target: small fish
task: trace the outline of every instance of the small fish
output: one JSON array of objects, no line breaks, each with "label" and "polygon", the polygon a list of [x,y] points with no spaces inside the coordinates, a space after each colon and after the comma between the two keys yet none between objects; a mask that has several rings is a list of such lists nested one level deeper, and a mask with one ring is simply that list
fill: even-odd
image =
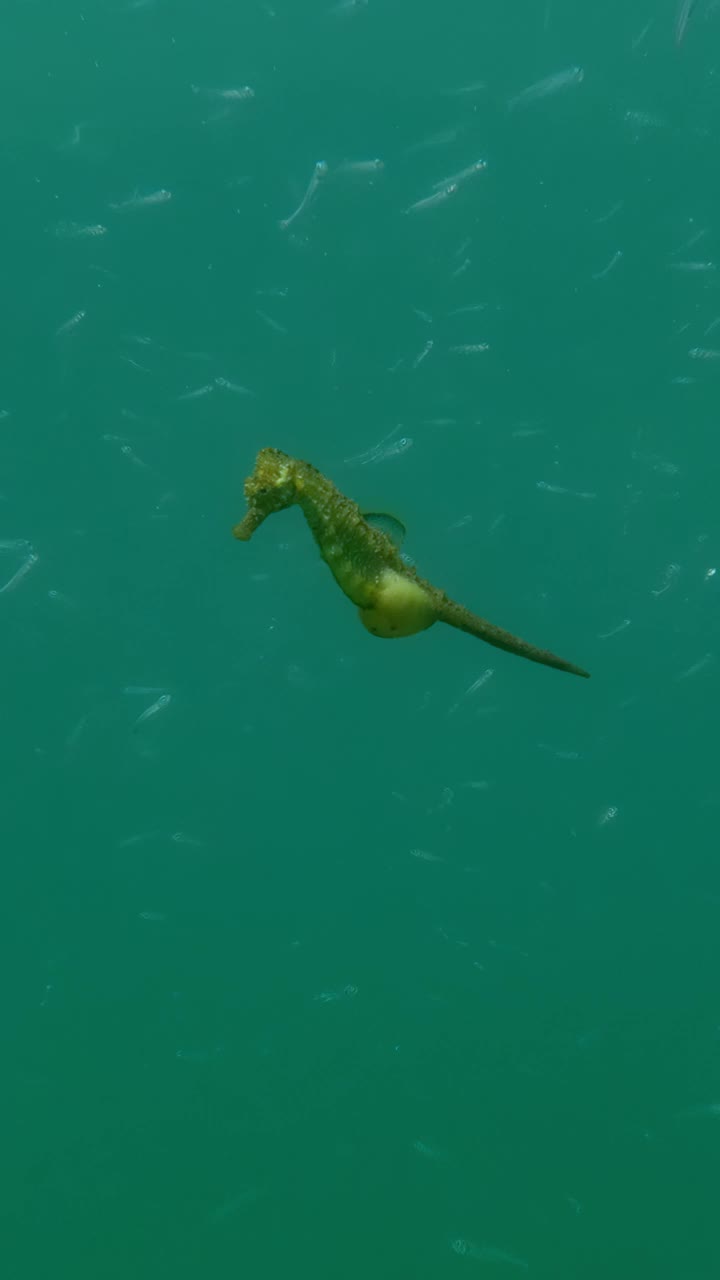
[{"label": "small fish", "polygon": [[233,382],[224,377],[215,377],[215,384],[216,386],[235,394],[250,397],[255,397],[256,393],[249,389],[239,384]]},{"label": "small fish", "polygon": [[695,0],[681,0],[676,19],[675,26],[675,44],[680,47],[684,39],[690,18],[695,7]]},{"label": "small fish", "polygon": [[407,451],[413,445],[412,438],[403,436],[398,439],[395,438],[401,426],[392,431],[375,446],[361,454],[343,459],[344,465],[351,465],[355,464],[366,465],[386,460],[392,457],[398,456]]},{"label": "small fish", "polygon": [[421,363],[425,360],[432,350],[434,346],[434,340],[429,338],[419,353],[413,361],[412,366],[413,370],[418,368]]},{"label": "small fish", "polygon": [[428,150],[448,145],[456,141],[459,132],[457,128],[454,128],[438,132],[428,136],[428,137],[413,144],[405,150],[404,154],[407,158]]},{"label": "small fish", "polygon": [[215,385],[217,385],[217,379],[215,384],[206,384],[195,389],[189,390],[177,397],[177,402],[185,402],[200,399],[213,392]]},{"label": "small fish", "polygon": [[170,704],[172,697],[169,693],[163,694],[143,712],[140,714],[134,723],[133,728],[137,729],[142,724],[146,722],[157,714]]},{"label": "small fish", "polygon": [[408,207],[404,212],[411,213],[419,212],[436,207],[445,202],[458,191],[458,183],[450,183],[449,185],[433,192],[434,193],[418,200]]},{"label": "small fish", "polygon": [[282,230],[287,230],[303,212],[307,209],[314,198],[320,184],[328,177],[329,167],[326,161],[319,161],[315,165],[309,184],[299,205],[291,215],[287,218],[280,220],[279,225]]},{"label": "small fish", "polygon": [[444,91],[446,96],[452,96],[456,97],[471,96],[481,92],[487,91],[489,85],[484,81],[476,81],[468,84]]},{"label": "small fish", "polygon": [[115,211],[130,211],[165,204],[172,200],[172,194],[168,189],[162,188],[145,195],[134,192],[132,196],[123,201],[110,203],[109,208]]},{"label": "small fish", "polygon": [[256,309],[256,313],[271,330],[281,335],[287,335],[288,329],[272,317],[265,312],[259,309]]},{"label": "small fish", "polygon": [[192,1049],[178,1049],[175,1054],[175,1058],[197,1065],[207,1064],[222,1052],[222,1045],[210,1048]]},{"label": "small fish", "polygon": [[480,691],[492,678],[494,674],[494,669],[488,668],[467,688],[458,701],[453,704],[449,709],[447,715],[453,714],[459,707],[464,699]]},{"label": "small fish", "polygon": [[440,180],[433,184],[434,189],[446,188],[454,184],[459,184],[478,174],[487,170],[487,161],[483,160],[478,160],[451,176]]},{"label": "small fish", "polygon": [[81,224],[73,222],[60,222],[55,228],[55,235],[59,238],[68,239],[97,238],[107,234],[107,228],[101,224]]},{"label": "small fish", "polygon": [[449,317],[472,313],[477,313],[487,309],[488,304],[483,302],[473,304],[469,304],[455,309],[448,313]]},{"label": "small fish", "polygon": [[0,589],[0,594],[14,589],[25,577],[39,560],[38,554],[31,550],[27,557],[12,576]]},{"label": "small fish", "polygon": [[55,336],[60,337],[64,336],[74,331],[86,317],[86,309],[81,309],[59,327],[56,331]]},{"label": "small fish", "polygon": [[713,662],[714,658],[712,653],[707,653],[688,668],[681,672],[676,678],[678,680],[683,680],[691,678],[703,670]]},{"label": "small fish", "polygon": [[384,163],[381,159],[376,158],[364,161],[345,161],[341,163],[335,171],[337,175],[351,177],[372,177],[383,171],[385,167]]},{"label": "small fish", "polygon": [[250,85],[245,85],[237,88],[217,89],[204,89],[191,83],[191,90],[196,95],[203,95],[213,99],[231,102],[247,101],[255,98],[255,92]]},{"label": "small fish", "polygon": [[414,848],[409,851],[411,856],[421,861],[428,863],[443,863],[445,859],[435,854],[425,850],[417,848]]},{"label": "small fish", "polygon": [[508,102],[508,110],[513,111],[526,107],[542,99],[578,85],[584,80],[584,70],[576,65],[563,71],[554,74],[534,83],[513,97]]},{"label": "small fish", "polygon": [[707,273],[713,273],[716,269],[716,265],[713,261],[690,260],[670,263],[670,269],[690,274]]},{"label": "small fish", "polygon": [[627,627],[631,625],[631,619],[626,618],[614,628],[606,633],[600,633],[597,638],[605,639],[610,638],[624,631]]},{"label": "small fish", "polygon": [[480,1246],[464,1238],[455,1238],[451,1243],[451,1249],[460,1256],[467,1257],[479,1262],[525,1270],[529,1270],[529,1263],[525,1260],[492,1246]]},{"label": "small fish", "polygon": [[604,268],[597,272],[592,274],[592,278],[596,280],[600,280],[605,278],[623,258],[623,250],[617,250],[612,256]]}]

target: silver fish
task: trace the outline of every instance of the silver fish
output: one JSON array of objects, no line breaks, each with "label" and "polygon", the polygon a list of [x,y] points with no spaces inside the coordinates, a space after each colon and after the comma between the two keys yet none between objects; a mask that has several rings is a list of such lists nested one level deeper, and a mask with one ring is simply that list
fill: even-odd
[{"label": "silver fish", "polygon": [[554,74],[531,85],[508,101],[508,110],[511,111],[528,106],[544,98],[580,84],[584,78],[584,70],[576,65],[563,71]]}]

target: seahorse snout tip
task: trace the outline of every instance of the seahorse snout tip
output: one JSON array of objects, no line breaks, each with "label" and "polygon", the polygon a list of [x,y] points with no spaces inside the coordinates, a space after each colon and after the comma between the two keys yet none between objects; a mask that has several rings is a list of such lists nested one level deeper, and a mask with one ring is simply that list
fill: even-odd
[{"label": "seahorse snout tip", "polygon": [[256,530],[265,518],[265,513],[259,511],[255,508],[250,508],[242,520],[232,528],[233,537],[241,541],[249,541]]}]

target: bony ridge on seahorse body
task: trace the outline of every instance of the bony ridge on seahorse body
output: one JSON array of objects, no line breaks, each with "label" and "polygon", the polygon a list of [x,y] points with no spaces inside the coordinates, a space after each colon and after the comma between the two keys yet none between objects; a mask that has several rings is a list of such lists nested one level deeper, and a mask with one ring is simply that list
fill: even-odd
[{"label": "bony ridge on seahorse body", "polygon": [[234,537],[247,542],[268,515],[294,505],[300,505],[322,556],[343,592],[357,606],[362,624],[374,635],[385,638],[398,638],[412,635],[442,621],[502,649],[541,664],[584,677],[590,673],[548,651],[536,647],[468,611],[423,579],[403,559],[395,541],[364,514],[356,503],[339,492],[332,482],[311,465],[270,447],[258,452],[254,473],[245,481],[244,492],[249,507],[245,516],[233,529]]}]

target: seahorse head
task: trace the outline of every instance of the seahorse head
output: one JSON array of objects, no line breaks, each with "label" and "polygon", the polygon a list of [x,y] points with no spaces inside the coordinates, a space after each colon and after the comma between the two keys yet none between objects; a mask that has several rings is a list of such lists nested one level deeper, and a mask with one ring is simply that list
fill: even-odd
[{"label": "seahorse head", "polygon": [[294,473],[295,465],[292,458],[280,451],[272,448],[264,448],[258,453],[253,474],[245,480],[244,491],[249,508],[244,518],[233,530],[234,536],[240,540],[248,540],[268,515],[292,505],[297,499],[297,491]]}]

